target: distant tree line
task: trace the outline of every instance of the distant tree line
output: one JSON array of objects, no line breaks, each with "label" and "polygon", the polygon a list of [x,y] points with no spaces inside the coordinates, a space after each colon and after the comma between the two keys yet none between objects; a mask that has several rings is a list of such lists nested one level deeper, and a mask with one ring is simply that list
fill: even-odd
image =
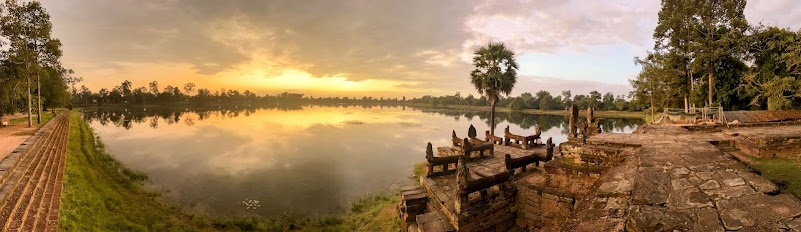
[{"label": "distant tree line", "polygon": [[[644,109],[627,101],[624,95],[615,95],[610,92],[602,95],[599,91],[592,91],[587,95],[580,94],[573,96],[570,90],[562,91],[561,95],[554,96],[548,91],[541,90],[533,94],[526,92],[516,97],[508,97],[498,96],[498,105],[508,107],[514,110],[536,109],[547,110],[563,110],[569,108],[572,104],[576,104],[580,108],[585,109],[591,106],[598,110],[635,111]],[[409,101],[412,103],[438,105],[455,105],[486,106],[489,104],[487,99],[484,95],[478,98],[469,93],[465,98],[459,92],[453,95],[436,97],[427,95],[420,98],[414,98]]]},{"label": "distant tree line", "polygon": [[[49,108],[63,106],[70,102],[70,95],[68,91],[68,86],[81,80],[71,76],[72,71],[63,67],[60,59],[62,55],[60,40],[52,37],[52,25],[49,15],[38,1],[30,1],[22,2],[10,0],[0,3],[0,115],[21,112],[25,112],[29,115],[33,112],[40,112]],[[32,123],[32,117],[29,116],[29,127]]]},{"label": "distant tree line", "polygon": [[660,110],[665,107],[687,109],[693,106],[721,106],[727,110],[768,110],[801,109],[801,31],[762,25],[749,25],[744,14],[746,0],[701,1],[663,0],[654,34],[655,44],[653,50],[645,57],[635,57],[635,63],[643,69],[631,83],[634,89],[630,94],[634,107]]},{"label": "distant tree line", "polygon": [[[273,95],[268,94],[258,95],[249,90],[241,91],[223,88],[215,90],[204,88],[196,89],[196,85],[192,83],[187,83],[181,88],[170,85],[160,89],[158,81],[149,82],[146,86],[134,87],[132,82],[126,80],[111,89],[103,88],[95,93],[85,86],[79,87],[72,98],[75,105],[132,104],[144,104],[186,102],[193,103],[235,103],[261,105],[290,105],[305,104],[328,105],[344,104],[355,105],[386,105],[419,104],[436,106],[455,105],[478,106],[488,106],[487,98],[483,96],[477,98],[470,94],[463,96],[459,93],[436,97],[427,95],[422,97],[409,99],[405,97],[321,97],[307,96],[301,93],[292,93],[286,92]],[[614,96],[611,92],[602,95],[597,91],[593,91],[586,95],[572,95],[570,90],[562,91],[562,95],[554,97],[547,91],[540,91],[533,95],[529,93],[524,93],[517,97],[505,97],[499,96],[498,104],[516,110],[532,109],[555,110],[562,110],[570,107],[573,103],[582,108],[593,106],[599,110],[614,110],[625,111],[642,109],[632,107],[623,95]]]}]

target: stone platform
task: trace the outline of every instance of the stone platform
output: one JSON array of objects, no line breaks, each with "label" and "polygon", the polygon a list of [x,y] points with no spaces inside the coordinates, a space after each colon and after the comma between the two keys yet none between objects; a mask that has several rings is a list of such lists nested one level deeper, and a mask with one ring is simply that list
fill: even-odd
[{"label": "stone platform", "polygon": [[[801,213],[801,200],[786,194],[778,194],[778,188],[771,182],[755,173],[728,153],[735,150],[730,146],[739,139],[734,134],[754,134],[759,131],[766,132],[770,129],[753,127],[723,128],[716,132],[693,132],[682,126],[654,126],[648,125],[631,135],[611,134],[601,134],[588,139],[587,143],[592,145],[625,144],[640,146],[634,153],[618,166],[612,168],[600,178],[597,189],[585,197],[584,204],[580,204],[566,220],[562,231],[622,231],[728,231],[732,230],[755,231],[775,231],[798,230]],[[774,135],[785,133],[790,134],[801,132],[788,128],[775,131]]]},{"label": "stone platform", "polygon": [[[432,228],[442,228],[433,231],[719,231],[801,231],[801,201],[795,197],[780,192],[778,187],[749,168],[737,158],[744,154],[755,157],[801,157],[801,125],[783,122],[779,124],[764,124],[753,126],[710,126],[644,125],[632,134],[595,134],[560,144],[557,155],[548,158],[546,146],[523,149],[519,147],[496,144],[492,146],[494,156],[474,159],[464,165],[471,180],[462,180],[458,171],[459,164],[453,159],[436,161],[451,162],[442,174],[421,178],[421,183],[428,196],[428,215],[416,218],[427,227],[415,226],[415,230],[428,232]],[[439,157],[464,156],[457,147],[438,148]],[[527,170],[513,164],[528,159]],[[482,181],[479,189],[471,185]]]}]

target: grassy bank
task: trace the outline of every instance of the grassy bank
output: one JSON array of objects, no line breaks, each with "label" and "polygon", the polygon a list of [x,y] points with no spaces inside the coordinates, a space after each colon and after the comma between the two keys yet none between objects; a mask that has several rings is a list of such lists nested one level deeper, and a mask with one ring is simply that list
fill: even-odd
[{"label": "grassy bank", "polygon": [[[26,116],[21,118],[16,118],[9,120],[9,123],[13,125],[25,123],[26,126],[27,124],[28,117]],[[54,117],[54,114],[50,112],[43,112],[42,117],[42,122],[39,126],[43,125]],[[34,125],[38,125],[36,123],[37,119],[37,115],[33,115],[32,120]]]},{"label": "grassy bank", "polygon": [[298,215],[285,215],[271,218],[251,217],[216,217],[192,214],[186,212],[176,206],[161,200],[159,194],[146,191],[141,184],[148,178],[143,174],[126,168],[105,151],[103,144],[95,136],[88,124],[82,120],[78,110],[71,112],[68,150],[59,226],[61,231],[399,231],[399,222],[394,207],[398,200],[397,195],[385,196],[381,195],[365,197],[354,202],[349,214],[313,219]]},{"label": "grassy bank", "polygon": [[801,160],[797,159],[783,158],[764,158],[762,159],[752,159],[753,163],[751,167],[759,171],[762,176],[777,184],[783,193],[789,193],[801,199]]},{"label": "grassy bank", "polygon": [[[615,118],[646,118],[647,114],[643,112],[625,111],[595,111],[594,113],[596,117]],[[530,114],[564,115],[568,117],[569,113],[567,110],[544,110],[536,109],[514,110],[508,107],[504,107],[496,106],[496,112],[518,112]],[[474,111],[485,111],[489,110],[489,106],[479,106],[457,105],[453,105],[435,106],[423,104],[412,104],[412,106],[417,107],[438,109],[441,108]],[[580,115],[586,115],[586,109],[578,111]]]}]

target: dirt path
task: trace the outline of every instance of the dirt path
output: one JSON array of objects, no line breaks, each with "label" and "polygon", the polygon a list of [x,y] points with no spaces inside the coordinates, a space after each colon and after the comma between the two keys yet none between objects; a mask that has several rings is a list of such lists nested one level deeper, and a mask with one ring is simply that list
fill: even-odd
[{"label": "dirt path", "polygon": [[[22,143],[41,127],[41,125],[35,125],[35,123],[33,127],[27,127],[27,122],[23,122],[19,123],[15,123],[10,126],[6,127],[0,126],[0,160],[2,160],[21,145]],[[18,113],[10,116],[5,114],[2,118],[2,121],[9,121],[12,119],[20,118],[24,118],[28,116]]]}]

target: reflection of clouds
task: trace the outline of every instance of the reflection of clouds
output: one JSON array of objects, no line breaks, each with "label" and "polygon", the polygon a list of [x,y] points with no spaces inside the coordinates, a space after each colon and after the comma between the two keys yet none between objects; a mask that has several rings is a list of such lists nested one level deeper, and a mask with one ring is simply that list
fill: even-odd
[{"label": "reflection of clouds", "polygon": [[[473,124],[480,133],[488,129],[485,118],[422,112],[413,110],[316,107],[312,109],[296,111],[257,110],[248,117],[229,117],[230,112],[183,112],[177,120],[174,113],[167,117],[160,116],[132,121],[134,125],[128,130],[94,121],[91,125],[103,139],[110,151],[124,164],[148,174],[155,188],[169,190],[169,196],[200,211],[217,214],[249,214],[274,215],[286,212],[327,213],[347,209],[348,202],[367,193],[382,191],[391,186],[403,186],[408,180],[413,164],[424,161],[425,145],[429,141],[436,146],[450,146],[450,130],[455,129],[459,136],[465,136],[469,125]],[[561,131],[564,117],[560,116],[544,119],[518,115],[498,124],[499,131],[508,125],[514,133],[533,134],[534,128],[524,129],[516,123],[520,120],[534,120],[533,124],[551,124],[550,129],[542,131],[545,137],[553,136],[555,142],[567,140]],[[263,206],[251,211],[244,210],[241,204],[243,198],[258,199]],[[159,122],[164,120],[183,121],[169,125]],[[148,127],[154,118],[158,126],[157,130]],[[359,126],[346,123],[353,120],[365,122]],[[194,121],[194,125],[187,125],[187,121]],[[202,122],[193,118],[205,118]]]}]

